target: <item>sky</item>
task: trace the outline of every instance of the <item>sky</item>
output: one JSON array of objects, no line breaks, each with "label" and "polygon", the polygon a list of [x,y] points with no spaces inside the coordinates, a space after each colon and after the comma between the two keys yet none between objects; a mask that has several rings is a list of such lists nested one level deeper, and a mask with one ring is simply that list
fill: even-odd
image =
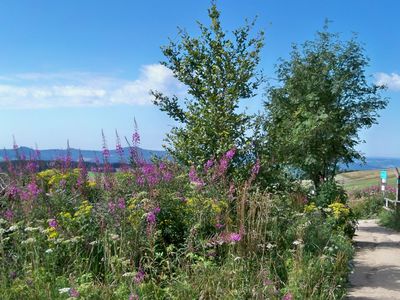
[{"label": "sky", "polygon": [[[162,149],[165,136],[176,123],[152,104],[149,89],[158,90],[170,95],[175,94],[184,97],[186,88],[174,78],[171,72],[159,63],[164,60],[160,47],[167,44],[169,38],[178,42],[178,27],[187,29],[190,35],[199,35],[196,20],[208,25],[207,9],[211,1],[155,0],[142,1],[106,0],[35,0],[1,0],[0,7],[0,147],[11,148],[14,136],[17,144],[32,147],[37,144],[40,149],[65,148],[68,139],[71,147],[85,149],[100,149],[102,145],[101,130],[105,131],[110,149],[115,145],[115,129],[122,136],[130,137],[134,128],[133,123],[136,118],[141,136],[141,147],[148,149]],[[341,33],[343,39],[348,39],[355,31],[358,35],[358,40],[364,44],[365,52],[370,59],[370,66],[365,70],[371,82],[388,85],[384,95],[390,99],[387,108],[380,113],[379,124],[361,133],[361,138],[367,142],[358,149],[368,156],[400,157],[400,138],[395,138],[400,124],[400,33],[398,29],[398,13],[400,9],[400,1],[394,0],[367,1],[363,0],[248,0],[244,1],[220,0],[216,3],[221,11],[222,26],[229,31],[243,25],[246,18],[251,19],[257,16],[255,30],[265,30],[265,46],[262,52],[260,67],[267,77],[274,77],[274,66],[280,57],[287,58],[293,43],[300,43],[314,38],[315,32],[321,29],[325,19],[331,20],[330,31]],[[261,94],[251,100],[244,100],[243,105],[251,113],[262,109],[263,98]]]}]

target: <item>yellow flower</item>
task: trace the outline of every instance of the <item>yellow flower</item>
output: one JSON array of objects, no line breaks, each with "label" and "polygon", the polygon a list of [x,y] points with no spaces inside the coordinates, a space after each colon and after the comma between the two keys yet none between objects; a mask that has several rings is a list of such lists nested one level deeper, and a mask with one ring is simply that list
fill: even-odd
[{"label": "yellow flower", "polygon": [[305,212],[307,213],[312,212],[316,210],[317,210],[317,208],[314,202],[309,203],[311,204],[305,206],[304,209]]},{"label": "yellow flower", "polygon": [[339,202],[335,202],[327,206],[332,210],[333,216],[337,219],[338,219],[343,216],[344,217],[348,216],[350,212],[350,209],[345,205]]}]

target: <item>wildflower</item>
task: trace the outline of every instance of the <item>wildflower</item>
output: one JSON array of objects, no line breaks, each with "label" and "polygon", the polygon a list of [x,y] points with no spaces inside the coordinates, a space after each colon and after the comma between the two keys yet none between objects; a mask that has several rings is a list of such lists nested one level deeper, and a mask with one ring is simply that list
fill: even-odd
[{"label": "wildflower", "polygon": [[120,198],[118,201],[118,207],[121,209],[125,209],[126,206],[124,198]]},{"label": "wildflower", "polygon": [[155,224],[156,220],[156,216],[154,212],[153,211],[149,213],[148,212],[147,219],[146,217],[148,223],[151,224]]},{"label": "wildflower", "polygon": [[292,244],[296,246],[301,244],[304,242],[301,240],[295,240]]},{"label": "wildflower", "polygon": [[12,220],[14,216],[14,214],[12,210],[8,209],[7,209],[4,214],[4,216],[8,221],[12,221]]},{"label": "wildflower", "polygon": [[260,161],[261,160],[257,159],[255,164],[252,168],[252,176],[254,176],[258,174],[260,169]]},{"label": "wildflower", "polygon": [[204,168],[204,169],[206,172],[210,169],[211,169],[214,164],[214,160],[212,159],[210,159],[205,163]]},{"label": "wildflower", "polygon": [[48,223],[49,226],[54,228],[58,226],[58,224],[56,220],[57,219],[50,219]]},{"label": "wildflower", "polygon": [[293,295],[289,292],[290,293],[286,293],[283,297],[282,300],[293,300],[294,299]]},{"label": "wildflower", "polygon": [[136,294],[131,294],[129,298],[129,300],[139,300],[139,296]]},{"label": "wildflower", "polygon": [[52,253],[53,251],[54,250],[50,248],[46,250],[45,253],[48,254]]},{"label": "wildflower", "polygon": [[233,243],[239,242],[240,241],[242,237],[240,233],[230,233],[228,237],[228,240]]},{"label": "wildflower", "polygon": [[36,240],[33,238],[28,238],[28,239],[21,242],[23,244],[33,244]]},{"label": "wildflower", "polygon": [[117,205],[113,202],[109,202],[108,205],[108,209],[110,213],[114,213],[116,206]]},{"label": "wildflower", "polygon": [[204,183],[198,176],[196,170],[194,166],[193,165],[190,169],[189,173],[189,177],[190,181],[196,185],[197,186],[203,186],[204,184]]},{"label": "wildflower", "polygon": [[76,289],[72,288],[69,290],[69,295],[74,298],[78,298],[80,294]]},{"label": "wildflower", "polygon": [[13,226],[9,227],[8,231],[16,231],[18,229],[18,225],[11,225]]},{"label": "wildflower", "polygon": [[225,225],[218,223],[214,226],[218,229],[222,229]]},{"label": "wildflower", "polygon": [[67,288],[69,287],[65,288],[61,288],[59,289],[59,293],[62,294],[69,293],[69,292],[71,288]]},{"label": "wildflower", "polygon": [[135,276],[134,281],[137,284],[139,284],[143,282],[145,275],[144,271],[143,271],[142,267],[139,267],[138,271]]},{"label": "wildflower", "polygon": [[58,236],[58,232],[57,232],[55,227],[50,227],[47,232],[48,234],[48,238],[50,239],[54,239]]},{"label": "wildflower", "polygon": [[234,148],[233,148],[226,152],[225,157],[229,160],[231,160],[235,154],[236,150],[235,146]]}]

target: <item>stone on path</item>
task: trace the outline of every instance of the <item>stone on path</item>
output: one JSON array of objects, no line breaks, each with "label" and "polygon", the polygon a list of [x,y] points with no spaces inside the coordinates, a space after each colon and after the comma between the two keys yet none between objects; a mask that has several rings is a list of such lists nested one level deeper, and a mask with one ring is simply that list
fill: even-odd
[{"label": "stone on path", "polygon": [[355,271],[349,276],[351,286],[348,291],[348,299],[367,300],[377,299],[382,300],[391,300],[400,299],[400,234],[392,230],[383,227],[377,224],[377,220],[361,220],[354,239],[356,242],[356,254],[354,259]]}]

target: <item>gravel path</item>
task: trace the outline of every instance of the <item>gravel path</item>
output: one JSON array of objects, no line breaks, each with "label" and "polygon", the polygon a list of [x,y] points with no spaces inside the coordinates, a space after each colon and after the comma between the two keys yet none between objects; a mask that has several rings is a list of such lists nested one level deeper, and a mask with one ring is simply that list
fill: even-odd
[{"label": "gravel path", "polygon": [[348,292],[348,299],[367,300],[377,299],[384,300],[400,299],[400,233],[391,230],[378,225],[376,220],[361,220],[354,240],[356,241],[356,254],[354,260],[355,269],[353,274],[350,275],[350,282],[351,286]]}]

